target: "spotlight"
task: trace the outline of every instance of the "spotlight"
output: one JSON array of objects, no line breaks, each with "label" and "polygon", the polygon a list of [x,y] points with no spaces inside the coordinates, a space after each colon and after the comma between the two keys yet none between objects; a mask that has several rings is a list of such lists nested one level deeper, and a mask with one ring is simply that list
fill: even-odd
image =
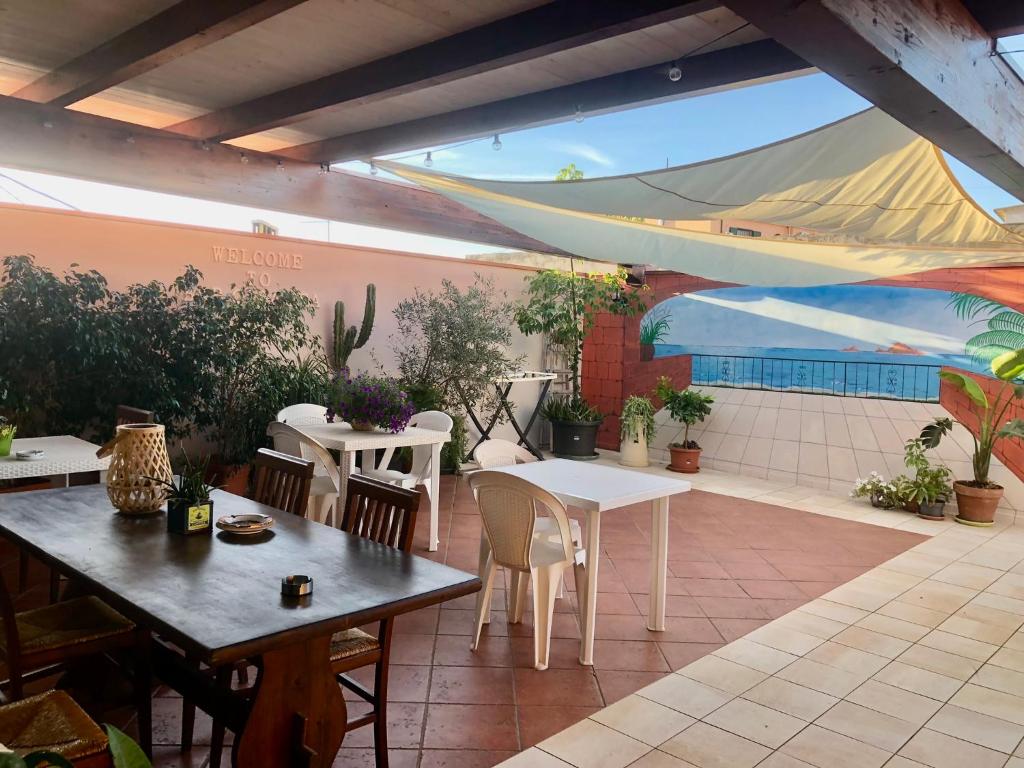
[{"label": "spotlight", "polygon": [[250,161],[248,157],[245,153],[241,153],[240,156],[240,161],[242,164],[246,164]]},{"label": "spotlight", "polygon": [[668,71],[668,75],[669,79],[673,82],[681,81],[683,74],[681,69],[674,61]]},{"label": "spotlight", "polygon": [[584,120],[584,115],[579,105],[577,105],[575,110],[574,119],[576,123],[582,123]]},{"label": "spotlight", "polygon": [[502,142],[501,142],[498,134],[494,134],[494,139],[491,146],[494,151],[499,151],[502,147]]},{"label": "spotlight", "polygon": [[426,154],[423,164],[429,168],[433,166],[432,154],[429,150]]},{"label": "spotlight", "polygon": [[376,176],[378,173],[378,169],[376,165],[371,161],[369,165],[369,171],[371,175]]}]

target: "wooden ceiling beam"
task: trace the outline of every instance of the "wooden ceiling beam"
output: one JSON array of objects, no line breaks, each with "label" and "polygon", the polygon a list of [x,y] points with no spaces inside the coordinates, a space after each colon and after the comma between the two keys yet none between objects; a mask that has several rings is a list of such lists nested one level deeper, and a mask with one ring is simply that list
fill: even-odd
[{"label": "wooden ceiling beam", "polygon": [[223,141],[298,122],[321,110],[348,103],[364,104],[427,87],[442,84],[486,71],[518,63],[702,12],[719,6],[718,0],[574,0],[555,0],[550,3],[395,54],[178,123],[167,129],[194,138]]},{"label": "wooden ceiling beam", "polygon": [[18,98],[60,106],[67,106],[133,78],[300,4],[302,0],[182,0],[174,5],[95,48],[77,57],[13,93]]},{"label": "wooden ceiling beam", "polygon": [[724,0],[724,4],[772,37],[1015,196],[1024,200],[1024,84],[1007,62],[993,53],[991,36],[959,0],[777,0]]},{"label": "wooden ceiling beam", "polygon": [[668,64],[639,69],[442,114],[278,150],[280,155],[310,162],[338,162],[357,159],[366,160],[388,154],[490,135],[494,133],[566,119],[573,115],[578,107],[588,114],[614,110],[627,106],[695,95],[705,91],[748,84],[758,80],[806,73],[813,70],[806,61],[773,40],[764,40],[695,56],[680,62],[684,74],[680,81],[674,83],[667,77]]},{"label": "wooden ceiling beam", "polygon": [[1024,3],[1007,0],[963,0],[965,6],[968,10],[987,32],[994,38],[1006,37],[1020,34],[1024,34]]},{"label": "wooden ceiling beam", "polygon": [[507,248],[561,254],[560,250],[544,245],[437,194],[401,183],[389,182],[343,172],[322,173],[319,166],[218,144],[192,140],[160,130],[0,95],[0,166],[72,177],[140,189],[480,243]]}]

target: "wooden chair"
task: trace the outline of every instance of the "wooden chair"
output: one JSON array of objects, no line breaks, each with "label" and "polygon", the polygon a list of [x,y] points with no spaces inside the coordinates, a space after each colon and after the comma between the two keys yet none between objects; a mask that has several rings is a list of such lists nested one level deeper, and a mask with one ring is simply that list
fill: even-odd
[{"label": "wooden chair", "polygon": [[53,752],[65,758],[77,768],[111,768],[112,762],[106,735],[65,691],[49,691],[16,702],[0,706],[0,743],[18,755],[41,751]]},{"label": "wooden chair", "polygon": [[314,475],[314,462],[264,448],[260,448],[254,461],[255,473],[251,498],[255,501],[291,514],[305,517],[308,505],[312,480]]},{"label": "wooden chair", "polygon": [[131,677],[134,685],[141,745],[148,755],[152,752],[151,710],[150,635],[94,596],[81,597],[35,609],[16,612],[9,592],[0,576],[0,617],[3,621],[3,629],[0,633],[0,653],[7,667],[9,679],[0,685],[11,701],[23,699],[25,683],[51,675],[70,661],[122,651],[133,653],[134,661]]},{"label": "wooden chair", "polygon": [[117,405],[115,413],[115,426],[119,426],[127,424],[137,424],[144,423],[148,424],[156,422],[156,415],[154,411],[123,405]]}]

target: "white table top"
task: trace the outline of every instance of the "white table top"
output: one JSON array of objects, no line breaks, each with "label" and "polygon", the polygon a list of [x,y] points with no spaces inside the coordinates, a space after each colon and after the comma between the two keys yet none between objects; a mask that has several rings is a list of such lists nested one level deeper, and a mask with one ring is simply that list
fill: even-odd
[{"label": "white table top", "polygon": [[[14,439],[10,455],[6,457],[0,457],[0,479],[12,479],[28,477],[39,477],[107,470],[110,462],[110,456],[100,459],[95,456],[99,446],[73,436],[60,436]],[[39,449],[46,452],[41,460],[28,461],[18,460],[15,455],[17,451]]]},{"label": "white table top", "polygon": [[327,423],[310,425],[294,425],[296,429],[317,441],[327,448],[346,452],[351,451],[381,449],[397,447],[445,443],[450,440],[450,433],[437,430],[409,427],[398,433],[392,433],[381,430],[370,432],[358,431],[343,423]]},{"label": "white table top", "polygon": [[563,501],[566,505],[589,511],[603,511],[686,492],[691,489],[691,483],[685,480],[598,464],[562,459],[547,460],[497,468],[493,470],[523,478],[545,489]]}]

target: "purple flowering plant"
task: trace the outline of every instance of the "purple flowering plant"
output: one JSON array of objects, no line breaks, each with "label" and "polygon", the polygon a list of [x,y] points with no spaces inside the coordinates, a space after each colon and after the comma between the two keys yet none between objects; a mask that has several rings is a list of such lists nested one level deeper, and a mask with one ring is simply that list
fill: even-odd
[{"label": "purple flowering plant", "polygon": [[330,415],[354,425],[360,424],[376,426],[396,434],[404,429],[415,412],[415,408],[407,394],[394,379],[364,374],[350,376],[343,370],[336,383],[334,403]]}]

